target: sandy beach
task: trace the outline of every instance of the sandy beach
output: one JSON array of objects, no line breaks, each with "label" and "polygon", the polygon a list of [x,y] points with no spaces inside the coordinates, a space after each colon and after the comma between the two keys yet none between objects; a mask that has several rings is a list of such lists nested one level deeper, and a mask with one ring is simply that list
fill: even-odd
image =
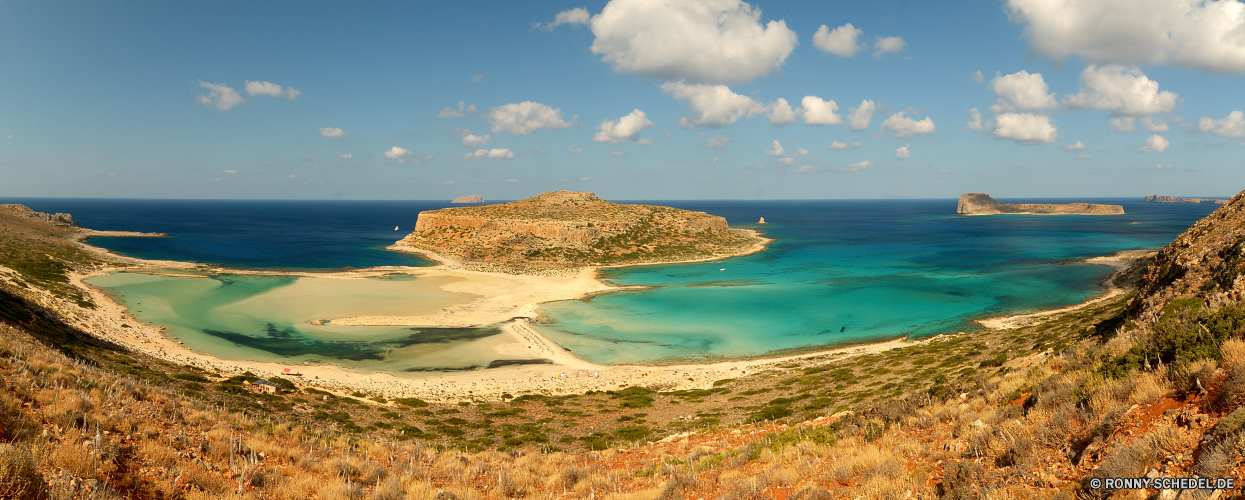
[{"label": "sandy beach", "polygon": [[[191,365],[225,376],[249,371],[261,377],[278,376],[286,369],[303,374],[294,382],[340,393],[360,392],[389,398],[416,397],[429,401],[500,400],[502,395],[582,393],[591,390],[611,390],[637,385],[656,390],[675,390],[712,387],[714,381],[767,371],[782,365],[809,365],[935,341],[943,336],[912,342],[901,339],[769,358],[661,366],[599,365],[581,359],[539,333],[531,323],[541,302],[571,300],[622,289],[597,280],[595,268],[582,269],[569,276],[538,276],[502,274],[468,270],[454,264],[429,267],[388,267],[328,273],[299,273],[225,269],[183,262],[147,261],[119,256],[81,242],[82,247],[125,263],[70,277],[72,284],[85,292],[98,307],[90,310],[47,295],[37,300],[59,312],[68,323],[134,351],[179,364]],[[381,372],[365,373],[323,363],[307,365],[224,359],[188,349],[177,340],[167,336],[159,325],[142,323],[105,293],[84,283],[85,279],[118,270],[134,272],[169,270],[192,270],[196,272],[295,275],[337,279],[359,279],[399,272],[422,278],[453,278],[441,287],[447,291],[470,294],[479,298],[422,316],[358,316],[333,318],[330,323],[347,325],[472,326],[499,324],[511,342],[498,342],[495,347],[526,358],[548,360],[541,364],[520,364],[488,369],[429,373],[414,379]],[[1114,297],[1123,291],[1111,285],[1105,295],[1079,305],[1054,311],[979,320],[987,328],[1012,328]],[[1145,252],[1122,253],[1088,260],[1094,263],[1125,269]],[[1119,272],[1107,283],[1112,285]]]}]

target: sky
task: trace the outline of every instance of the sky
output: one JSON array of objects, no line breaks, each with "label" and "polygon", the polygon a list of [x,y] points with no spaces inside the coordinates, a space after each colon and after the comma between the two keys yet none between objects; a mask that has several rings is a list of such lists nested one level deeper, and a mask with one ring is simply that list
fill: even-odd
[{"label": "sky", "polygon": [[967,191],[1003,197],[1229,196],[1245,189],[1245,6],[1237,0],[1013,0],[826,2],[710,0],[612,0],[605,2],[107,2],[0,0],[0,196],[234,199],[447,199],[470,194],[507,201],[559,189],[590,191],[614,200],[954,198]]}]

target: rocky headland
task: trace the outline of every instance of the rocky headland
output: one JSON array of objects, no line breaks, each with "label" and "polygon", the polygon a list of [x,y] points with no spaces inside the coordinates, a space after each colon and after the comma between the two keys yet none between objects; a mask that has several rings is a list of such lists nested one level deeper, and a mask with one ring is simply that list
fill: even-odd
[{"label": "rocky headland", "polygon": [[414,231],[389,249],[419,253],[448,264],[456,264],[471,269],[527,274],[601,266],[613,266],[703,260],[748,254],[763,249],[767,240],[753,231],[729,228],[724,218],[705,213],[655,205],[615,203],[603,200],[589,192],[556,191],[509,203],[471,207],[458,207],[420,212]]},{"label": "rocky headland", "polygon": [[71,215],[66,213],[57,213],[51,214],[35,211],[24,205],[18,204],[0,204],[0,210],[14,216],[39,220],[45,222],[74,226],[76,227],[80,225],[73,220]]},{"label": "rocky headland", "polygon": [[456,204],[483,203],[485,203],[481,195],[476,194],[474,195],[467,195],[458,197],[452,200],[451,203]]},{"label": "rocky headland", "polygon": [[1189,198],[1180,198],[1164,195],[1147,195],[1145,198],[1145,202],[1150,203],[1184,203],[1207,204],[1224,204],[1229,200],[1221,199]]},{"label": "rocky headland", "polygon": [[1001,203],[984,193],[964,193],[959,200],[957,208],[957,214],[968,215],[1025,214],[1034,215],[1064,215],[1069,214],[1092,215],[1124,215],[1124,211],[1121,205],[1113,205],[1082,203],[1054,204]]}]

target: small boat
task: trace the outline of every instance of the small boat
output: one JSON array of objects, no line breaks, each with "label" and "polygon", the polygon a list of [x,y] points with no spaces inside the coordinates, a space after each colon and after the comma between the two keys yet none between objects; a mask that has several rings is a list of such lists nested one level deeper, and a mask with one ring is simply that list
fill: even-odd
[{"label": "small boat", "polygon": [[722,271],[725,271],[725,268],[721,268],[718,270]]},{"label": "small boat", "polygon": [[399,226],[395,226],[394,231],[398,231],[399,230]]}]

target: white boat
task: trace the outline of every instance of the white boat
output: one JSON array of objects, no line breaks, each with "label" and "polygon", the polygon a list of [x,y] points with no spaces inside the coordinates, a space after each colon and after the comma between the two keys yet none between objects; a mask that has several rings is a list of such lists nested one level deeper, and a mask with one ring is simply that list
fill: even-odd
[{"label": "white boat", "polygon": [[395,227],[394,231],[398,231],[399,230],[399,226],[395,226]]},{"label": "white boat", "polygon": [[718,270],[722,271],[725,271],[725,268],[721,268]]}]

